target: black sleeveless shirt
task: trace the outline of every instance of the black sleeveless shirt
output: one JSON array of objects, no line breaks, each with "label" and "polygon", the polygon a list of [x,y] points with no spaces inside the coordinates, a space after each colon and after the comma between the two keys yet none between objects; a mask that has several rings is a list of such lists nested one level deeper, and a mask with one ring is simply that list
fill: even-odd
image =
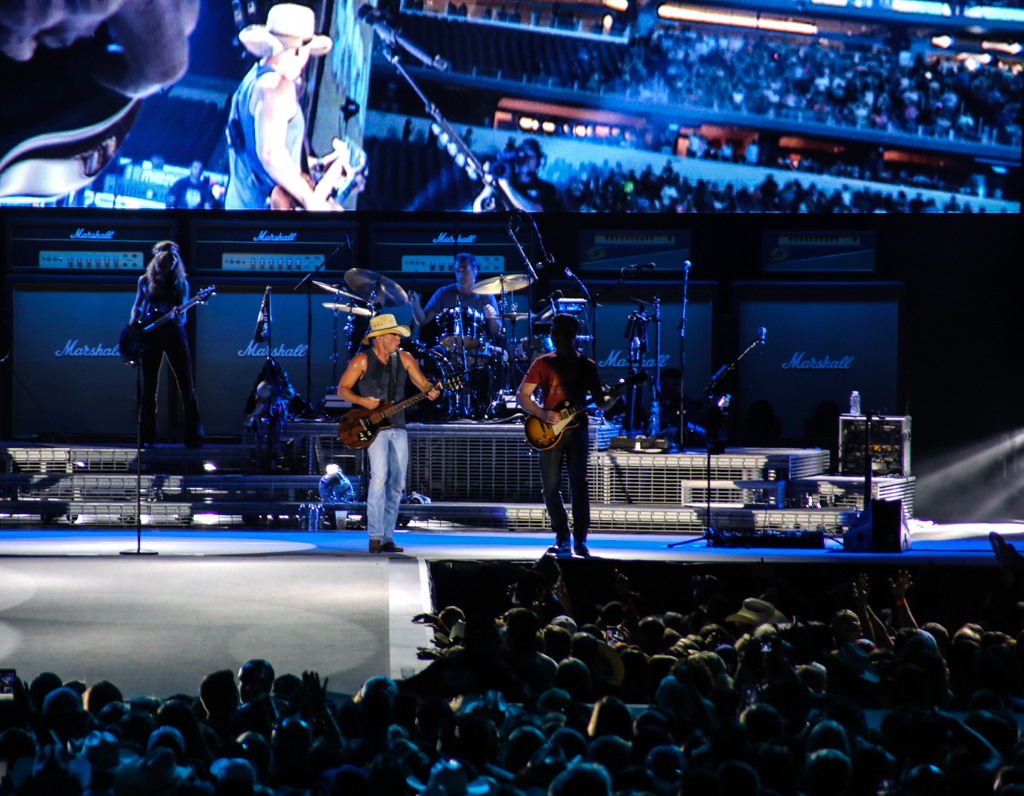
[{"label": "black sleeveless shirt", "polygon": [[[404,400],[407,376],[404,365],[401,361],[399,352],[394,353],[388,363],[382,363],[371,348],[367,348],[364,352],[367,358],[367,369],[357,383],[360,396],[377,398],[382,401],[388,401],[393,404]],[[406,428],[405,412],[400,412],[391,418],[392,426],[396,428]],[[392,373],[391,360],[395,360],[394,367],[396,372],[394,390],[391,389],[391,379]]]}]

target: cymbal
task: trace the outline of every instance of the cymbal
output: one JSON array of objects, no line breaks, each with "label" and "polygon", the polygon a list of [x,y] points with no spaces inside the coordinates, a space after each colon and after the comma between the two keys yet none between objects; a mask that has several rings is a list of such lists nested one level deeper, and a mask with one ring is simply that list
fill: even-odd
[{"label": "cymbal", "polygon": [[371,311],[368,309],[352,305],[327,302],[323,302],[321,306],[334,310],[357,316],[364,316],[368,317],[372,315]]},{"label": "cymbal", "polygon": [[501,275],[479,281],[472,286],[472,293],[488,295],[500,294],[503,289],[507,292],[512,292],[526,287],[533,281],[529,274],[513,274],[511,275]]},{"label": "cymbal", "polygon": [[344,279],[347,286],[361,298],[368,301],[372,300],[386,307],[393,307],[402,306],[408,303],[408,297],[404,289],[393,280],[379,273],[365,269],[353,268],[346,272]]},{"label": "cymbal", "polygon": [[360,297],[347,292],[336,285],[332,285],[314,280],[311,282],[318,287],[330,293],[340,294],[353,299],[359,299]]},{"label": "cymbal", "polygon": [[531,313],[521,312],[513,312],[511,313],[504,313],[502,317],[506,320],[518,321],[527,319]]}]

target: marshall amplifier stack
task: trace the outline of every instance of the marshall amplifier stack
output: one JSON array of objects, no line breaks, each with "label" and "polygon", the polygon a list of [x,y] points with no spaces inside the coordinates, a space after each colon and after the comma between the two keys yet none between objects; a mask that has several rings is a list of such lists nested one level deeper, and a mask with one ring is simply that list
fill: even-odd
[{"label": "marshall amplifier stack", "polygon": [[8,259],[11,270],[23,273],[43,273],[71,275],[128,273],[138,275],[149,260],[151,248],[157,241],[175,238],[175,226],[169,221],[143,222],[99,219],[95,218],[53,221],[25,218],[10,218],[7,225]]},{"label": "marshall amplifier stack", "polygon": [[336,281],[337,274],[357,265],[353,252],[357,244],[358,225],[351,222],[333,222],[329,224],[297,220],[289,213],[284,221],[194,221],[189,229],[192,246],[192,260],[189,264],[190,270],[203,273],[216,272],[229,276],[243,277],[310,273],[316,270],[330,275],[329,281]]},{"label": "marshall amplifier stack", "polygon": [[[419,276],[444,275],[449,278],[454,274],[453,264],[455,253],[469,252],[475,255],[480,265],[480,274],[519,273],[526,270],[522,257],[510,236],[507,224],[473,223],[454,225],[442,224],[381,223],[371,226],[371,268],[376,271],[412,274]],[[525,226],[516,233],[531,263],[535,262],[533,230]]]}]

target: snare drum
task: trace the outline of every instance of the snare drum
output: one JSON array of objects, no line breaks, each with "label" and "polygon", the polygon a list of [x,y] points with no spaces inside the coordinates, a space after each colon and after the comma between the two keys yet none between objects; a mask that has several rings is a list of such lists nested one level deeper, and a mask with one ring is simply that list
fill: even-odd
[{"label": "snare drum", "polygon": [[473,350],[479,346],[486,333],[486,318],[481,312],[469,307],[463,307],[460,314],[459,310],[455,308],[444,310],[437,315],[437,322],[440,329],[439,340],[442,347],[448,351],[459,349],[464,345],[467,350]]}]

